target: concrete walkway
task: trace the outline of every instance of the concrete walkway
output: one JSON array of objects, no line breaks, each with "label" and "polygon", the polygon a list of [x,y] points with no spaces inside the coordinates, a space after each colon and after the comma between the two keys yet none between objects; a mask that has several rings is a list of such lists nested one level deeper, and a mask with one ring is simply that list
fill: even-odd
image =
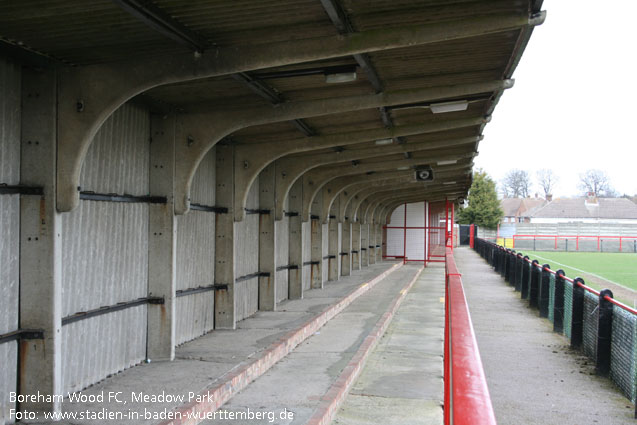
[{"label": "concrete walkway", "polygon": [[334,420],[333,424],[344,425],[376,424],[381,425],[432,425],[443,424],[443,351],[444,329],[444,266],[440,264],[432,264],[425,269],[398,310],[381,341],[369,358],[366,365]]},{"label": "concrete walkway", "polygon": [[553,332],[549,320],[539,318],[537,310],[529,308],[526,300],[520,300],[520,294],[511,287],[476,253],[468,248],[460,248],[453,251],[460,270],[496,416],[499,425],[540,424],[544,425],[623,424],[635,424],[632,405],[607,378],[595,376],[592,362],[569,348],[569,341],[564,337]]},{"label": "concrete walkway", "polygon": [[[342,324],[341,333],[354,336],[356,331],[364,332],[376,311],[383,311],[385,299],[391,301],[391,293],[399,291],[409,275],[415,274],[417,268],[402,266],[396,262],[380,262],[334,282],[327,282],[324,289],[307,291],[302,300],[289,300],[281,303],[276,312],[259,312],[238,323],[236,330],[217,330],[178,347],[175,361],[143,364],[124,371],[83,391],[84,395],[98,397],[95,401],[73,402],[65,398],[62,408],[64,413],[78,415],[67,422],[75,424],[166,424],[172,422],[166,420],[175,409],[190,409],[213,411],[260,375],[296,347],[299,353],[284,363],[289,369],[289,383],[304,375],[306,366],[318,362],[322,364],[330,358],[336,361],[334,368],[338,367],[340,355],[346,356],[348,344],[355,346],[358,336],[343,346],[339,344],[335,334],[321,328],[325,322],[336,321]],[[325,344],[334,344],[332,351],[345,350],[344,354],[319,354],[313,357],[304,353],[304,344],[298,344],[315,333],[317,339]],[[342,310],[369,292],[377,294],[366,301],[369,312],[343,314]],[[263,402],[259,406],[287,405],[288,403],[275,403],[267,396],[284,383],[274,382],[261,392]],[[100,412],[116,415],[116,420],[89,416]],[[118,397],[108,400],[108,395],[118,393]],[[269,422],[250,421],[251,424]],[[301,394],[301,388],[293,391]],[[173,423],[197,423],[185,421]]]},{"label": "concrete walkway", "polygon": [[[388,309],[393,300],[416,275],[420,268],[416,266],[403,266],[380,282],[372,289],[360,297],[316,333],[301,344],[290,354],[231,400],[220,409],[225,418],[202,422],[206,425],[230,424],[237,425],[260,424],[305,424],[314,414],[325,395],[357,352],[378,321]],[[274,422],[268,420],[230,419],[233,414],[240,418],[239,412],[273,412]],[[290,417],[282,418],[281,412],[290,412]]]}]

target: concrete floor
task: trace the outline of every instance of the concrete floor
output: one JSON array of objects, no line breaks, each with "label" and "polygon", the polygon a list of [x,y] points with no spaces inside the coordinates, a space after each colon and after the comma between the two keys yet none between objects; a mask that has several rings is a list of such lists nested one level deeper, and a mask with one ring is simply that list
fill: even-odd
[{"label": "concrete floor", "polygon": [[[328,322],[321,330],[301,344],[291,353],[222,407],[219,411],[236,412],[274,412],[274,421],[265,420],[259,421],[252,420],[220,419],[201,422],[205,425],[229,424],[240,425],[273,423],[278,425],[306,423],[328,390],[361,345],[379,319],[389,307],[392,301],[401,290],[418,272],[418,266],[403,266],[356,300],[336,317]],[[291,412],[292,418],[287,417],[281,418],[281,412]]]},{"label": "concrete floor", "polygon": [[[129,417],[129,412],[168,412],[187,403],[190,393],[199,394],[205,389],[223,381],[225,375],[247,363],[275,341],[339,301],[362,284],[371,280],[393,266],[396,262],[381,262],[365,268],[335,282],[326,282],[324,289],[307,291],[302,300],[287,300],[280,304],[277,312],[260,312],[238,323],[236,330],[217,330],[176,348],[176,361],[143,364],[124,371],[82,391],[86,395],[96,395],[120,392],[119,398],[127,403],[103,401],[70,403],[67,398],[63,403],[63,412],[97,412],[103,409],[113,413],[121,412],[125,417],[116,421],[118,425],[157,424],[160,420]],[[355,308],[336,316],[332,321],[341,324],[342,339],[354,334],[354,339],[341,346],[335,333],[324,327],[314,339],[322,342],[332,353],[309,354],[302,343],[291,358],[285,358],[284,366],[288,368],[290,381],[273,381],[264,388],[258,380],[253,383],[263,397],[263,401],[258,405],[268,407],[293,404],[295,397],[284,403],[274,394],[305,374],[306,365],[331,363],[335,373],[347,354],[338,352],[356,343],[360,335],[373,320],[374,312],[382,310],[384,294],[391,301],[391,293],[401,288],[382,281],[368,292],[376,294],[365,302],[369,307],[358,312]],[[132,393],[151,396],[162,395],[186,397],[184,402],[157,399],[143,402],[135,402],[132,398]],[[403,266],[386,278],[395,280],[398,273],[402,276],[396,285],[417,269]],[[114,420],[86,419],[73,419],[72,424],[112,424]],[[310,379],[308,389],[317,386],[322,389],[327,383],[326,377],[323,381]],[[296,389],[288,387],[290,396],[303,393]],[[237,425],[241,422],[232,421]]]},{"label": "concrete floor", "polygon": [[623,424],[635,424],[633,405],[620,392],[609,379],[596,376],[591,361],[569,348],[569,341],[564,336],[554,333],[548,320],[539,318],[537,310],[528,308],[528,301],[520,299],[520,294],[510,286],[474,251],[463,247],[453,251],[462,278],[497,421],[499,425],[540,424],[544,425]]},{"label": "concrete floor", "polygon": [[345,425],[376,424],[380,425],[443,424],[443,350],[444,328],[444,266],[440,264],[432,264],[424,270],[398,310],[381,341],[369,358],[362,372],[336,416],[332,424]]}]

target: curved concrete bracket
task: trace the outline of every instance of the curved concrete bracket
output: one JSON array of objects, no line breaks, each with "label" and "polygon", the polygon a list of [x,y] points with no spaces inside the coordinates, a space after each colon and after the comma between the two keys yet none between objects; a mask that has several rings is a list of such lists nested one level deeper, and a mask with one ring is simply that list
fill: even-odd
[{"label": "curved concrete bracket", "polygon": [[[530,17],[525,15],[505,15],[499,14],[465,19],[435,24],[386,28],[342,35],[302,39],[239,47],[213,48],[203,54],[186,54],[150,59],[146,58],[123,63],[93,65],[63,70],[60,76],[58,103],[58,140],[57,205],[58,211],[70,211],[79,204],[78,186],[82,164],[93,138],[104,121],[122,104],[136,95],[157,86],[186,81],[299,63],[458,39],[517,29],[542,24],[545,14]],[[201,157],[212,147],[213,143],[200,154]],[[193,169],[199,162],[194,161]]]},{"label": "curved concrete bracket", "polygon": [[[269,164],[286,155],[311,151],[334,147],[341,147],[384,138],[392,138],[437,132],[480,125],[488,122],[488,118],[470,118],[396,127],[352,132],[347,133],[256,144],[236,145],[235,156],[235,221],[242,221],[244,217],[244,210],[250,188],[262,170]],[[277,219],[281,219],[283,212],[283,202],[291,186],[305,171],[320,165],[381,155],[381,154],[440,148],[478,141],[478,138],[466,138],[462,139],[444,140],[389,146],[377,146],[366,149],[346,150],[341,152],[313,155],[300,155],[291,161],[293,168],[302,168],[302,173],[296,170],[286,171],[286,176],[297,175],[288,180],[287,188],[281,188],[281,194],[278,198]],[[285,164],[280,164],[285,169]],[[308,166],[303,168],[304,163]]]}]

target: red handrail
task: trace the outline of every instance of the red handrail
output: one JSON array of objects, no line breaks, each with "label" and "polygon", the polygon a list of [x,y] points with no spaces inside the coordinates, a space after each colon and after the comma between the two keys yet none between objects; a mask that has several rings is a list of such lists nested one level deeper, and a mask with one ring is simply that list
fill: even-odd
[{"label": "red handrail", "polygon": [[445,425],[495,425],[496,421],[469,312],[460,274],[457,269],[451,248],[446,248],[446,286],[445,309],[445,402]]}]

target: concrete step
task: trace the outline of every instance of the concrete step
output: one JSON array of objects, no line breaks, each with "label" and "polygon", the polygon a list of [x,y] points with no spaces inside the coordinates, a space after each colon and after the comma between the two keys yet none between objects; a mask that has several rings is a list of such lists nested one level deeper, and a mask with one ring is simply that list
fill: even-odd
[{"label": "concrete step", "polygon": [[[320,424],[334,412],[361,368],[367,355],[379,340],[392,318],[393,314],[420,272],[421,267],[409,265],[403,267],[385,278],[374,287],[354,301],[338,315],[312,336],[302,343],[291,353],[243,391],[234,397],[218,411],[216,419],[204,421],[203,425],[272,423],[277,424]],[[269,416],[260,421],[250,418],[249,414]]]},{"label": "concrete step", "polygon": [[[112,424],[114,419],[118,424],[194,424],[201,421],[186,420],[187,414],[195,412],[213,412],[273,366],[307,338],[313,335],[354,301],[375,287],[379,282],[401,268],[402,264],[395,262],[380,262],[334,282],[328,282],[323,290],[312,290],[305,293],[304,299],[283,301],[275,312],[260,312],[238,323],[237,330],[217,330],[178,347],[175,361],[143,364],[122,372],[82,391],[83,396],[98,397],[95,401],[70,402],[66,397],[62,407],[63,413],[77,416],[69,421],[74,424]],[[109,395],[117,395],[117,399],[108,400]],[[100,413],[111,415],[107,417],[96,416]]]},{"label": "concrete step", "polygon": [[340,425],[367,425],[371,424],[386,425],[438,425],[443,423],[443,407],[444,389],[443,374],[444,310],[444,266],[432,264],[422,273],[395,314],[393,320],[378,345],[371,354],[362,372],[350,390],[346,399],[336,414],[332,423]]}]

